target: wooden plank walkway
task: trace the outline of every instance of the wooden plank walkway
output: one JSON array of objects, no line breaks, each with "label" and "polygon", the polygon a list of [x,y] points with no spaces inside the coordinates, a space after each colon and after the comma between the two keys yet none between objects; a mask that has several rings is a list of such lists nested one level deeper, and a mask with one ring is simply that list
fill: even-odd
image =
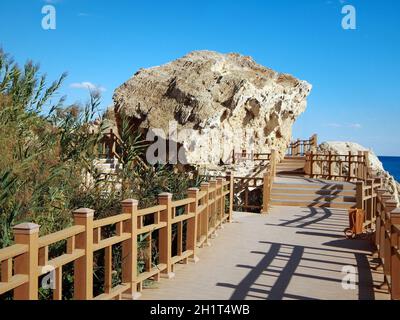
[{"label": "wooden plank walkway", "polygon": [[[169,299],[175,300],[220,299],[225,300],[264,299],[346,299],[350,300],[389,299],[387,294],[374,290],[373,286],[379,284],[383,278],[381,273],[370,270],[368,261],[371,248],[367,240],[346,240],[343,236],[343,231],[347,224],[347,211],[338,209],[286,207],[274,207],[268,216],[244,213],[234,213],[234,222],[225,226],[212,241],[212,246],[200,249],[198,253],[200,260],[197,264],[177,265],[175,278],[154,283],[153,288],[144,290],[142,299],[160,300]],[[356,287],[352,290],[342,289],[342,280],[345,274],[341,271],[344,266],[353,266],[356,271]]]}]

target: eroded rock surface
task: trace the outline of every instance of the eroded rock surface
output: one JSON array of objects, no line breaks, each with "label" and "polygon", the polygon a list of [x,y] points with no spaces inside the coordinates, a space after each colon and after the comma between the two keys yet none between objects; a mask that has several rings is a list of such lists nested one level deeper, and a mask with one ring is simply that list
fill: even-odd
[{"label": "eroded rock surface", "polygon": [[183,146],[186,160],[191,164],[218,164],[231,162],[232,150],[240,151],[245,149],[260,153],[276,149],[282,157],[291,138],[293,123],[306,107],[306,99],[310,92],[311,85],[290,75],[279,73],[258,64],[251,58],[237,54],[222,54],[210,51],[195,51],[175,61],[161,66],[139,70],[135,75],[116,90],[114,96],[114,104],[118,122],[124,114],[138,127],[146,130],[161,129],[168,133],[171,121],[177,121],[177,137],[168,137]]}]

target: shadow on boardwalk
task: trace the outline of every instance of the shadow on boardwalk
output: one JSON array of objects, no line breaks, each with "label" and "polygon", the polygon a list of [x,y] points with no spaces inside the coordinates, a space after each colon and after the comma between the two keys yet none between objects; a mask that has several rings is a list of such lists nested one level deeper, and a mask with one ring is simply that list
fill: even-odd
[{"label": "shadow on boardwalk", "polygon": [[[271,209],[271,214],[264,216],[253,214],[235,213],[236,223],[228,224],[212,242],[212,246],[199,251],[200,263],[176,267],[176,279],[161,281],[154,290],[144,290],[143,299],[202,299],[243,300],[248,299],[271,300],[294,299],[342,299],[357,300],[387,299],[388,295],[374,292],[374,288],[382,279],[382,274],[370,271],[368,259],[372,248],[367,240],[348,240],[344,238],[343,231],[347,224],[347,212],[339,209],[282,207],[276,207]],[[346,274],[344,266],[355,271],[355,286],[353,290],[344,290],[341,283]]]},{"label": "shadow on boardwalk", "polygon": [[[325,254],[320,255],[316,254],[318,258],[307,258],[303,256],[307,249],[316,249],[312,247],[291,246],[275,243],[262,242],[268,244],[270,248],[268,252],[253,251],[250,253],[262,255],[262,258],[256,266],[242,265],[236,267],[249,269],[248,273],[237,286],[224,283],[218,283],[217,286],[225,286],[235,289],[230,299],[235,300],[243,300],[249,297],[255,297],[260,298],[263,296],[268,300],[281,300],[285,298],[307,300],[312,298],[302,295],[294,295],[286,292],[293,277],[296,276],[318,280],[336,282],[341,285],[342,279],[328,278],[317,274],[322,271],[336,271],[331,269],[316,267],[308,267],[316,271],[308,274],[298,273],[296,271],[301,262],[308,261],[315,263],[315,265],[327,263],[323,256],[327,253],[332,257],[343,258],[341,251],[325,249]],[[373,280],[372,275],[367,258],[365,254],[355,254],[356,262],[356,269],[358,270],[359,284],[359,300],[373,300],[375,296],[373,288]],[[270,273],[275,273],[275,282],[270,286],[265,286],[267,289],[255,289],[254,286],[261,286],[256,282],[261,276]],[[285,266],[278,271],[271,267],[276,260],[285,261]],[[334,264],[340,266],[344,264],[330,261],[329,264]],[[339,246],[345,245],[346,240],[342,240]],[[259,296],[253,296],[255,292]]]}]

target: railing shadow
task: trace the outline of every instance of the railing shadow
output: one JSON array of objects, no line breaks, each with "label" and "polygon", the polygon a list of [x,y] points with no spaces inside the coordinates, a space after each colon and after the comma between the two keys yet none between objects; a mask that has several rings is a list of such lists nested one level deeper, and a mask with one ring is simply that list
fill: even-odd
[{"label": "railing shadow", "polygon": [[[359,285],[359,300],[373,300],[375,296],[373,286],[373,278],[369,262],[367,257],[365,254],[354,252],[358,271]],[[356,240],[342,239],[340,240],[335,240],[324,243],[323,245],[333,247],[346,249],[350,249],[356,251],[367,251],[372,252],[373,250],[372,244],[370,242],[363,240]]]},{"label": "railing shadow", "polygon": [[[374,283],[368,260],[366,255],[362,253],[358,253],[357,250],[368,250],[371,248],[362,241],[355,241],[344,239],[324,243],[323,246],[339,248],[336,249],[284,244],[265,241],[259,241],[270,246],[267,252],[252,251],[251,253],[262,255],[261,260],[254,266],[240,264],[235,267],[249,269],[247,275],[236,285],[228,283],[216,283],[217,286],[225,287],[234,289],[230,299],[233,300],[243,300],[247,298],[255,298],[269,300],[281,300],[285,298],[291,299],[310,300],[320,299],[318,298],[294,294],[289,291],[288,288],[294,276],[303,278],[336,283],[338,290],[344,290],[341,286],[344,275],[340,270],[345,266],[354,266],[358,274],[358,280],[356,283],[356,288],[359,300],[374,300],[375,296],[373,287]],[[262,276],[273,277],[274,281],[272,285],[258,283]],[[276,270],[275,262],[285,263],[281,270]],[[327,274],[334,272],[339,274],[335,277],[327,276]],[[336,257],[336,260],[327,260],[324,256]],[[328,289],[321,286],[321,292]],[[303,269],[301,272],[297,269],[300,267]],[[352,261],[342,261],[348,259]],[[336,298],[341,299],[341,295]]]},{"label": "railing shadow", "polygon": [[[310,213],[300,217],[283,222],[275,226],[285,227],[288,226],[299,228],[304,228],[308,226],[312,225],[330,218],[332,215],[332,211],[327,208],[319,208],[309,207],[308,210],[310,210]],[[316,218],[310,221],[304,221],[312,218]],[[315,217],[320,214],[322,213],[322,216],[319,217]]]},{"label": "railing shadow", "polygon": [[275,243],[271,243],[270,249],[267,253],[261,252],[251,252],[255,254],[263,254],[263,257],[256,266],[237,265],[237,267],[250,269],[249,273],[243,278],[237,286],[225,283],[217,283],[217,286],[235,288],[234,292],[229,299],[234,300],[243,300],[247,297],[251,296],[250,292],[254,292],[265,295],[265,299],[270,300],[281,300],[285,297],[306,300],[311,298],[303,296],[297,296],[285,294],[287,288],[293,275],[301,260],[304,251],[303,247],[297,246],[294,247],[288,261],[282,271],[279,272],[279,275],[276,281],[272,287],[263,286],[270,289],[258,289],[252,287],[256,282],[260,275],[264,273],[272,263],[276,259],[280,256],[280,252],[282,248],[282,244]]}]

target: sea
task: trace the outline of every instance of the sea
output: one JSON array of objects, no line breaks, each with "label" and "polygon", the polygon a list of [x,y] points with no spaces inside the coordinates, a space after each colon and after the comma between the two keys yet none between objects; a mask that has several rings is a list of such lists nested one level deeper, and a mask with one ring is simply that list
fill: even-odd
[{"label": "sea", "polygon": [[384,156],[380,156],[377,158],[379,158],[383,165],[385,170],[389,172],[399,183],[400,181],[400,157]]}]

